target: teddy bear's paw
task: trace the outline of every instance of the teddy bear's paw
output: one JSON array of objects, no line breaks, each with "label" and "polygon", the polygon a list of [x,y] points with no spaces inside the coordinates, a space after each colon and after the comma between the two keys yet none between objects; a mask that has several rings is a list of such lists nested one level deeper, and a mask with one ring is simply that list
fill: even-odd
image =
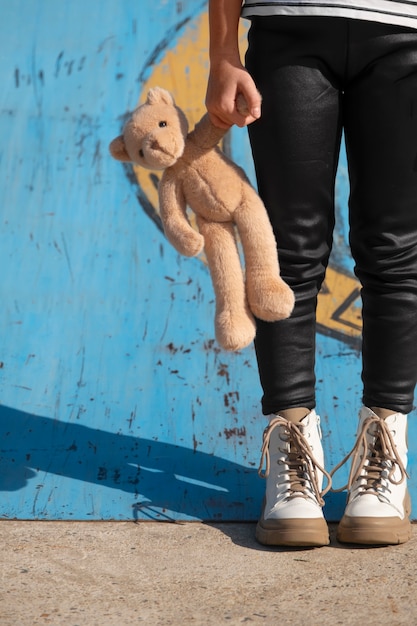
[{"label": "teddy bear's paw", "polygon": [[201,234],[188,228],[186,232],[176,233],[175,237],[170,233],[166,231],[166,234],[170,242],[180,254],[189,257],[194,257],[201,253],[204,247],[204,239]]},{"label": "teddy bear's paw", "polygon": [[254,319],[249,311],[234,312],[230,311],[222,311],[216,315],[215,325],[216,333],[216,339],[223,349],[230,351],[237,351],[246,347],[251,344],[254,339],[256,332],[256,324]]},{"label": "teddy bear's paw", "polygon": [[270,322],[288,318],[291,314],[294,307],[295,297],[293,292],[289,286],[281,279],[275,279],[266,281],[258,281],[251,286],[247,285],[247,295],[250,308],[253,314],[261,320]]}]

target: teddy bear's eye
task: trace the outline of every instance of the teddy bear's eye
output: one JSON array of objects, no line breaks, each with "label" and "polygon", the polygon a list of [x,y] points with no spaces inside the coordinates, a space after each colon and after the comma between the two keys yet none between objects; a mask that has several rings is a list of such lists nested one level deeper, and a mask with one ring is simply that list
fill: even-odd
[{"label": "teddy bear's eye", "polygon": [[140,149],[139,151],[139,155],[142,159],[144,157],[144,153],[142,149]]},{"label": "teddy bear's eye", "polygon": [[167,122],[165,121],[160,121],[159,123],[159,127],[165,127],[167,126]]}]

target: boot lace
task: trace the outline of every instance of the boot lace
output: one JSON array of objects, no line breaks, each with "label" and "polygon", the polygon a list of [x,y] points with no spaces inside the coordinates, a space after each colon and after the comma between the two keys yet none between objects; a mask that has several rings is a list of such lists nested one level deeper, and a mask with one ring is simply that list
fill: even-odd
[{"label": "boot lace", "polygon": [[[263,442],[261,450],[261,457],[258,471],[258,475],[262,478],[268,477],[270,472],[270,456],[269,447],[271,435],[275,428],[282,427],[286,438],[280,438],[289,443],[289,449],[285,463],[288,468],[285,473],[288,477],[288,484],[289,498],[301,496],[307,498],[311,497],[311,490],[321,507],[324,505],[324,496],[331,488],[331,476],[317,460],[314,456],[310,446],[299,426],[281,417],[277,416],[271,420],[263,434]],[[326,478],[327,484],[325,489],[320,490],[318,474],[319,470]],[[262,469],[265,463],[265,470]]]},{"label": "boot lace", "polygon": [[[408,475],[403,462],[397,450],[393,436],[385,420],[375,415],[371,415],[364,420],[361,431],[358,436],[354,446],[345,458],[330,472],[331,477],[352,457],[351,468],[347,484],[340,488],[331,490],[335,492],[350,491],[353,485],[360,479],[362,480],[361,489],[362,493],[373,493],[381,496],[383,491],[390,491],[388,483],[397,486],[404,482]],[[394,476],[397,467],[399,471],[399,479],[395,481]],[[367,433],[372,435],[372,441],[368,440]]]}]

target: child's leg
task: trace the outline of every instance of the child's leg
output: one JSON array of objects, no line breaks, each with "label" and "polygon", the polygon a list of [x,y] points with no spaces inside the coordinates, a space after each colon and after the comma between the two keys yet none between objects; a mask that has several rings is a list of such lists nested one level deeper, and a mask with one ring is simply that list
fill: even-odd
[{"label": "child's leg", "polygon": [[282,277],[294,290],[297,299],[291,318],[275,323],[258,322],[256,344],[260,377],[264,392],[263,410],[266,415],[290,407],[305,406],[311,408],[315,407],[315,364],[316,301],[330,253],[334,220],[334,188],[341,133],[340,95],[335,74],[323,61],[321,48],[327,42],[330,59],[344,68],[344,59],[337,49],[342,48],[343,32],[339,32],[339,20],[286,18],[256,22],[250,31],[247,65],[263,97],[262,116],[249,129],[260,194],[267,208],[277,240]]},{"label": "child's leg", "polygon": [[263,392],[263,413],[272,414],[264,435],[263,456],[267,463],[265,504],[257,528],[257,537],[262,543],[284,545],[326,545],[330,539],[322,511],[325,475],[319,416],[315,413],[315,348],[317,295],[323,280],[330,252],[334,222],[334,188],[341,133],[340,95],[336,70],[323,62],[323,53],[340,68],[344,67],[342,21],[284,18],[255,24],[251,31],[247,65],[263,97],[262,118],[250,126],[250,135],[260,194],[267,208],[277,240],[282,277],[294,290],[297,299],[291,318],[274,323],[257,321],[256,351]]},{"label": "child's leg", "polygon": [[363,363],[364,405],[381,407],[406,414],[412,409],[417,373],[417,79],[417,31],[379,25],[367,25],[358,23],[355,27],[356,35],[357,63],[362,62],[365,66],[346,91],[344,104],[346,141],[351,183],[350,210],[350,233],[352,253],[356,262],[355,270],[362,284],[363,316]]},{"label": "child's leg", "polygon": [[410,503],[407,487],[407,413],[412,409],[417,373],[417,129],[417,31],[382,25],[354,22],[351,27],[350,80],[345,92],[344,103],[346,140],[351,186],[350,208],[351,246],[356,263],[356,272],[362,284],[363,316],[363,364],[364,402],[366,406],[361,411],[348,488],[349,494],[347,507],[338,531],[340,541],[369,544],[401,543],[411,538]]}]

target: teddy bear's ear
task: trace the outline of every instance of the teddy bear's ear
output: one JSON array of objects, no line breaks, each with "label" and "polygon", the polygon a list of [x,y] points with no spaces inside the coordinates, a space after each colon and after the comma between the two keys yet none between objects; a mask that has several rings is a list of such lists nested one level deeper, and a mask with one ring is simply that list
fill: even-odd
[{"label": "teddy bear's ear", "polygon": [[111,154],[115,159],[123,162],[127,162],[131,160],[126,150],[123,134],[117,137],[110,143],[109,148]]},{"label": "teddy bear's ear", "polygon": [[164,89],[159,87],[151,88],[148,93],[146,103],[151,104],[163,103],[172,106],[175,104],[172,95],[168,91]]}]

